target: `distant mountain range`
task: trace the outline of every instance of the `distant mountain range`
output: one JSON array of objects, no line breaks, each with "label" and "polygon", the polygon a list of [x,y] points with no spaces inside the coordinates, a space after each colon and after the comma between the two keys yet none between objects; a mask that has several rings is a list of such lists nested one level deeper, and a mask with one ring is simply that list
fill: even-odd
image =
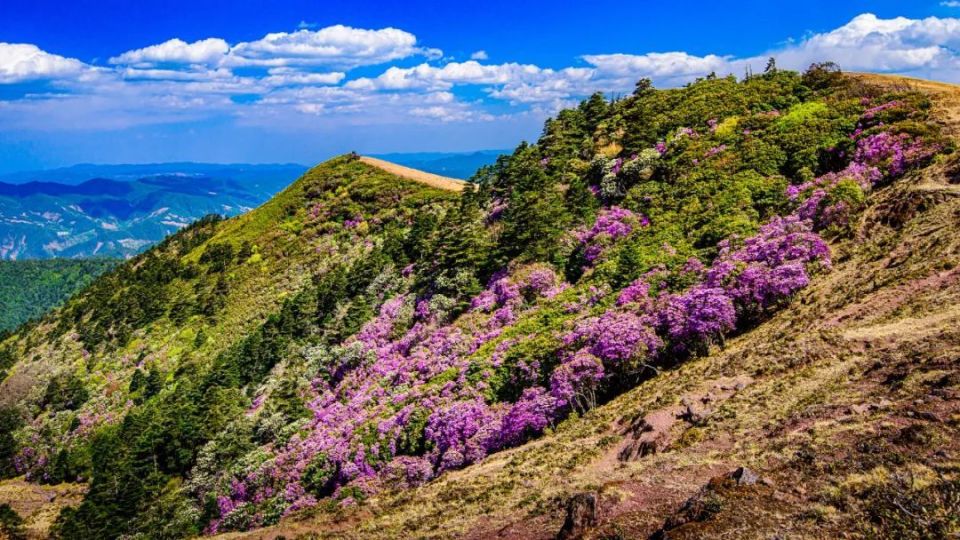
[{"label": "distant mountain range", "polygon": [[293,181],[298,175],[287,178],[288,174],[297,171],[304,171],[306,167],[299,164],[226,164],[183,162],[148,164],[111,164],[107,165],[89,164],[79,164],[67,167],[53,169],[10,173],[0,175],[0,183],[11,184],[22,184],[34,182],[45,182],[72,185],[84,183],[91,179],[102,178],[124,181],[129,181],[151,176],[166,175],[183,175],[200,176],[234,180],[246,185],[261,186],[282,180],[287,184]]},{"label": "distant mountain range", "polygon": [[431,152],[378,154],[373,156],[402,165],[445,176],[467,180],[471,178],[480,167],[494,163],[500,155],[510,155],[512,150],[484,150],[466,153],[451,153]]},{"label": "distant mountain range", "polygon": [[11,260],[61,257],[76,258],[96,256],[111,257],[128,257],[201,217],[207,214],[235,215],[254,208],[282,189],[305,171],[305,166],[293,164],[265,165],[219,165],[188,163],[150,165],[82,165],[58,170],[19,173],[0,177],[0,259]]}]

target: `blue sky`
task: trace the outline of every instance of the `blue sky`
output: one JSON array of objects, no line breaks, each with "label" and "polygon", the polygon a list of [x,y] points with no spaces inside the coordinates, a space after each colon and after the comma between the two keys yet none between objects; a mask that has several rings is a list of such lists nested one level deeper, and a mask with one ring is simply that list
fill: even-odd
[{"label": "blue sky", "polygon": [[511,147],[521,140],[536,138],[545,117],[598,89],[611,94],[629,92],[636,78],[649,77],[660,87],[678,86],[710,72],[742,74],[748,65],[759,71],[770,54],[784,67],[802,69],[812,61],[835,60],[845,69],[900,73],[960,83],[960,1],[665,2],[462,2],[174,1],[124,0],[63,2],[4,0],[0,5],[0,172],[92,162],[105,163],[174,161],[315,163],[340,152],[452,151]]}]

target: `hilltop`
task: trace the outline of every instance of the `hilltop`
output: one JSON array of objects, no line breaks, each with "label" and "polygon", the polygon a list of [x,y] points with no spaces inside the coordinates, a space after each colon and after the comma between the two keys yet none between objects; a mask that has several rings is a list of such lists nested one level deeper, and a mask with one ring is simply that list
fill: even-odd
[{"label": "hilltop", "polygon": [[[899,81],[843,75],[831,65],[817,65],[802,74],[772,69],[744,80],[710,77],[676,90],[658,90],[641,80],[631,96],[611,102],[597,95],[547,121],[541,137],[477,172],[472,186],[349,154],[321,164],[261,207],[233,219],[203,219],[103,276],[50,315],[7,338],[0,348],[0,473],[10,477],[0,495],[34,532],[66,538],[172,538],[218,533],[229,537],[462,538],[748,538],[837,536],[938,538],[957,533],[958,350],[958,171],[951,96]],[[66,494],[38,510],[38,492]]]}]

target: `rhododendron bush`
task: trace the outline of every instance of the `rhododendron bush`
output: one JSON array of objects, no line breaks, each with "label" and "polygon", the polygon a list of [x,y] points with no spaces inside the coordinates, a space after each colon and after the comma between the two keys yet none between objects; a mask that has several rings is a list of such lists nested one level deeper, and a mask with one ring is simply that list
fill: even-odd
[{"label": "rhododendron bush", "polygon": [[909,115],[912,108],[898,99],[868,108],[861,116],[856,129],[849,137],[853,143],[852,157],[846,167],[836,172],[830,172],[807,182],[787,187],[787,194],[790,199],[800,202],[796,212],[801,218],[811,220],[818,229],[846,226],[853,212],[860,209],[864,202],[864,193],[870,191],[882,181],[899,177],[910,169],[924,164],[941,149],[942,143],[937,140],[929,140],[906,131],[900,131],[896,124],[886,124],[878,117],[896,110],[902,115]]}]

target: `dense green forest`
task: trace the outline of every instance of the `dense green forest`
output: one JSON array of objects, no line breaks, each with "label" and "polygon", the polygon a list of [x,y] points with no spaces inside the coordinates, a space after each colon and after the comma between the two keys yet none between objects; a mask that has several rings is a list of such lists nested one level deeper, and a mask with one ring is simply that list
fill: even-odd
[{"label": "dense green forest", "polygon": [[102,259],[65,259],[10,261],[0,261],[0,331],[11,330],[26,321],[39,317],[51,308],[60,304],[70,296],[90,283],[97,277],[117,265],[119,260]]},{"label": "dense green forest", "polygon": [[[476,187],[458,195],[396,177],[348,155],[321,164],[261,208],[234,219],[205,218],[103,276],[42,322],[41,330],[13,335],[0,347],[0,365],[13,366],[4,384],[10,397],[1,412],[0,472],[43,483],[88,481],[86,500],[61,514],[54,531],[62,538],[175,538],[269,525],[307,506],[330,510],[355,507],[382,491],[412,488],[534,438],[610,400],[660,372],[675,368],[765,321],[832,264],[828,240],[847,236],[873,190],[954,151],[930,117],[930,100],[915,91],[892,92],[855,82],[827,63],[800,74],[771,67],[746,79],[707,77],[680,89],[659,90],[640,80],[633,95],[611,101],[598,94],[548,120],[537,143],[523,144],[474,176]],[[15,363],[28,358],[47,372],[20,372]]]}]

